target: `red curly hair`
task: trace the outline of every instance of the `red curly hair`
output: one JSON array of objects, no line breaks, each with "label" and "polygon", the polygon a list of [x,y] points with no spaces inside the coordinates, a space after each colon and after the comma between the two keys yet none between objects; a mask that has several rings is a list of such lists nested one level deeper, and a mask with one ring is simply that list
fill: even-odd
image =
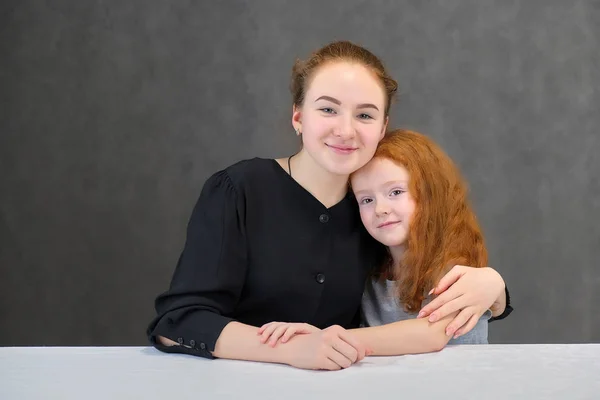
[{"label": "red curly hair", "polygon": [[391,257],[388,257],[386,265],[390,266],[389,272],[398,281],[398,295],[407,312],[417,312],[421,307],[426,294],[450,268],[457,264],[479,267],[487,267],[488,257],[483,234],[468,199],[468,188],[457,167],[447,154],[431,139],[417,132],[399,129],[387,133],[378,146],[374,158],[384,158],[403,166],[409,173],[409,192],[415,202],[416,206],[409,229],[405,252],[400,264],[391,266]]}]

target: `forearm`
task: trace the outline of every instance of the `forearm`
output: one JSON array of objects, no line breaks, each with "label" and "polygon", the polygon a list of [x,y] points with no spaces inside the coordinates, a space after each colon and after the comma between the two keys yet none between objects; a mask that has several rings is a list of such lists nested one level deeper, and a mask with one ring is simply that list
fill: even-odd
[{"label": "forearm", "polygon": [[[266,344],[260,343],[260,336],[257,335],[258,328],[233,321],[227,324],[223,329],[217,341],[212,355],[217,358],[241,360],[288,364],[289,347],[281,346],[272,347]],[[168,346],[179,345],[178,343],[166,338],[159,336],[159,340],[163,345]]]},{"label": "forearm", "polygon": [[408,354],[418,354],[439,351],[445,347],[451,337],[446,335],[445,330],[447,326],[458,313],[452,313],[452,314],[438,321],[432,323],[425,319],[414,319],[397,322],[379,326],[353,329],[351,333],[355,334],[360,341],[373,350],[373,355],[386,356],[394,356]]},{"label": "forearm", "polygon": [[266,344],[261,343],[260,338],[257,334],[258,328],[236,322],[230,322],[223,330],[217,341],[213,355],[219,358],[243,360],[264,362],[288,364],[289,357],[289,347],[285,346],[280,346],[272,347]]}]

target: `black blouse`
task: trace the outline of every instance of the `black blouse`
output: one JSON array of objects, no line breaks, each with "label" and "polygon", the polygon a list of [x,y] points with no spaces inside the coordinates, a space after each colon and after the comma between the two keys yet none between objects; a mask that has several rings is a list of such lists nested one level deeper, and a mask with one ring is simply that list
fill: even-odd
[{"label": "black blouse", "polygon": [[[146,331],[155,348],[168,352],[180,352],[210,358],[222,329],[232,320],[258,327],[271,321],[304,322],[322,328],[336,324],[346,328],[358,327],[360,304],[369,268],[374,266],[378,246],[362,226],[356,201],[350,193],[336,205],[327,208],[301,186],[273,159],[254,158],[242,161],[214,174],[206,181],[188,224],[186,242],[176,267],[169,290],[157,297],[155,304],[157,314]],[[157,334],[178,342],[181,346],[163,347],[156,339]]]},{"label": "black blouse", "polygon": [[[169,289],[157,297],[155,304],[157,314],[148,327],[147,334],[152,344],[161,351],[183,353],[210,358],[222,329],[232,320],[258,327],[271,321],[304,322],[322,328],[337,324],[348,329],[359,326],[361,300],[368,272],[379,264],[384,248],[367,233],[361,222],[357,203],[351,193],[334,206],[327,208],[301,186],[273,159],[256,158],[239,162],[210,176],[205,183],[188,224],[186,242],[177,264]],[[157,339],[158,334],[176,341],[181,346],[162,346]],[[503,319],[513,310],[508,303],[505,312],[494,319]]]}]

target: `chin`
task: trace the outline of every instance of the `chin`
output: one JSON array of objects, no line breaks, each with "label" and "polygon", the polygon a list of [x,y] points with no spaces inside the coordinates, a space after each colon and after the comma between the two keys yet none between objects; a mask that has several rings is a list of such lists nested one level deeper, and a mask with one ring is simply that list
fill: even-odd
[{"label": "chin", "polygon": [[387,240],[383,239],[384,240],[377,240],[381,243],[388,247],[394,247],[398,246],[398,242],[396,241],[391,240]]},{"label": "chin", "polygon": [[378,237],[374,235],[372,235],[377,241],[388,247],[397,247],[402,246],[405,244],[405,240],[403,237],[402,239],[386,237]]},{"label": "chin", "polygon": [[340,175],[349,175],[357,171],[357,170],[366,163],[360,163],[356,160],[347,160],[346,162],[342,162],[331,160],[324,160],[326,161],[322,164],[327,167],[325,168],[332,173]]}]

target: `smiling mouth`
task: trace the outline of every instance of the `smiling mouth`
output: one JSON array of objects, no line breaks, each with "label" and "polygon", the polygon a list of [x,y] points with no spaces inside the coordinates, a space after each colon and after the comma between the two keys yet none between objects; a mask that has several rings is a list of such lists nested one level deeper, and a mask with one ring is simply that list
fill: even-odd
[{"label": "smiling mouth", "polygon": [[325,144],[326,146],[335,152],[341,154],[349,154],[357,150],[357,148],[345,146],[337,146],[333,145]]},{"label": "smiling mouth", "polygon": [[386,222],[377,226],[377,228],[383,228],[398,224],[401,221],[388,221],[390,222]]}]

